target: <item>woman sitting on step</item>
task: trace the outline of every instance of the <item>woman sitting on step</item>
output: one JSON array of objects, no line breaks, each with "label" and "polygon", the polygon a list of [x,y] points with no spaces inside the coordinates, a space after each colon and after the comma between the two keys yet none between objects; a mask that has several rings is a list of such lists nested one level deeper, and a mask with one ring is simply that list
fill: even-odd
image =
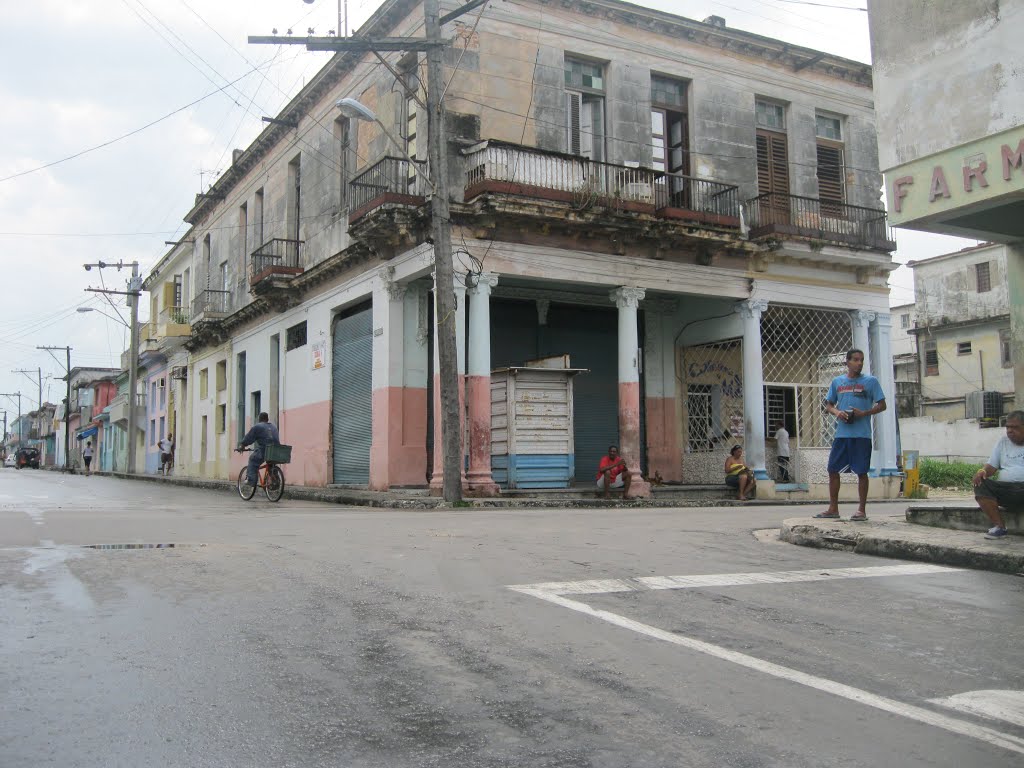
[{"label": "woman sitting on step", "polygon": [[756,490],[756,484],[753,472],[742,462],[743,447],[737,444],[733,446],[725,460],[724,470],[726,475],[725,482],[727,486],[738,491],[738,500],[746,500],[754,497]]}]

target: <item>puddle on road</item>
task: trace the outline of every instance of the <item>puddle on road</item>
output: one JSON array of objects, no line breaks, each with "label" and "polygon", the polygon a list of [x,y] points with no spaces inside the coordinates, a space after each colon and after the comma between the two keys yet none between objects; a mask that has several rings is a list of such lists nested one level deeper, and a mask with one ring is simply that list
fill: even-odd
[{"label": "puddle on road", "polygon": [[160,549],[179,549],[205,547],[205,544],[158,543],[110,543],[108,544],[100,544],[82,545],[83,548],[99,550],[137,550]]}]

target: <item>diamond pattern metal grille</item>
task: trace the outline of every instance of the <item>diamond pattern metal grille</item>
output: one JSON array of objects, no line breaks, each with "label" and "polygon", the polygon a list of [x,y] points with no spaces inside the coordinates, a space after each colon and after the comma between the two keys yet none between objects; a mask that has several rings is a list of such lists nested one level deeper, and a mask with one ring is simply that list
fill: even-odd
[{"label": "diamond pattern metal grille", "polygon": [[742,348],[740,338],[715,343],[686,347],[683,351],[683,380],[686,404],[683,428],[687,453],[722,453],[735,437],[743,434]]},{"label": "diamond pattern metal grille", "polygon": [[845,355],[853,342],[850,316],[848,312],[770,305],[761,320],[763,374],[767,392],[767,409],[770,435],[774,410],[785,409],[786,390],[794,390],[798,445],[805,447],[828,447],[834,438],[835,420],[824,411],[823,402],[832,378],[845,371]]}]

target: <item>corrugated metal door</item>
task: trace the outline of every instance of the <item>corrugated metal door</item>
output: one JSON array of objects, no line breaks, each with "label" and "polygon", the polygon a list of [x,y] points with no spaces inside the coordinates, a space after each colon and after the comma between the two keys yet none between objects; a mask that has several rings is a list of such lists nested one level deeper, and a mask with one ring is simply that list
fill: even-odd
[{"label": "corrugated metal door", "polygon": [[372,306],[336,318],[332,331],[333,341],[332,374],[333,464],[333,479],[336,484],[367,484],[369,480],[369,461],[372,433]]}]

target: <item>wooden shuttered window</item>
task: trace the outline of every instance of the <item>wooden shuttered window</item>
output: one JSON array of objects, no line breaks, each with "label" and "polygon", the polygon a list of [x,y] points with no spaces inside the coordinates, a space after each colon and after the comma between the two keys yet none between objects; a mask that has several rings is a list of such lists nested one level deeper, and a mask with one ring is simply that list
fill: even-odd
[{"label": "wooden shuttered window", "polygon": [[758,178],[758,194],[778,193],[789,194],[788,152],[785,134],[759,130],[756,135]]},{"label": "wooden shuttered window", "polygon": [[772,222],[780,224],[788,223],[790,218],[788,152],[785,134],[758,130],[756,136],[758,183],[758,195],[772,195],[760,203],[761,215],[766,223]]},{"label": "wooden shuttered window", "polygon": [[845,201],[845,175],[843,146],[833,143],[819,140],[817,144],[817,173],[819,196],[822,214],[827,216],[840,217],[843,213],[843,205]]}]

